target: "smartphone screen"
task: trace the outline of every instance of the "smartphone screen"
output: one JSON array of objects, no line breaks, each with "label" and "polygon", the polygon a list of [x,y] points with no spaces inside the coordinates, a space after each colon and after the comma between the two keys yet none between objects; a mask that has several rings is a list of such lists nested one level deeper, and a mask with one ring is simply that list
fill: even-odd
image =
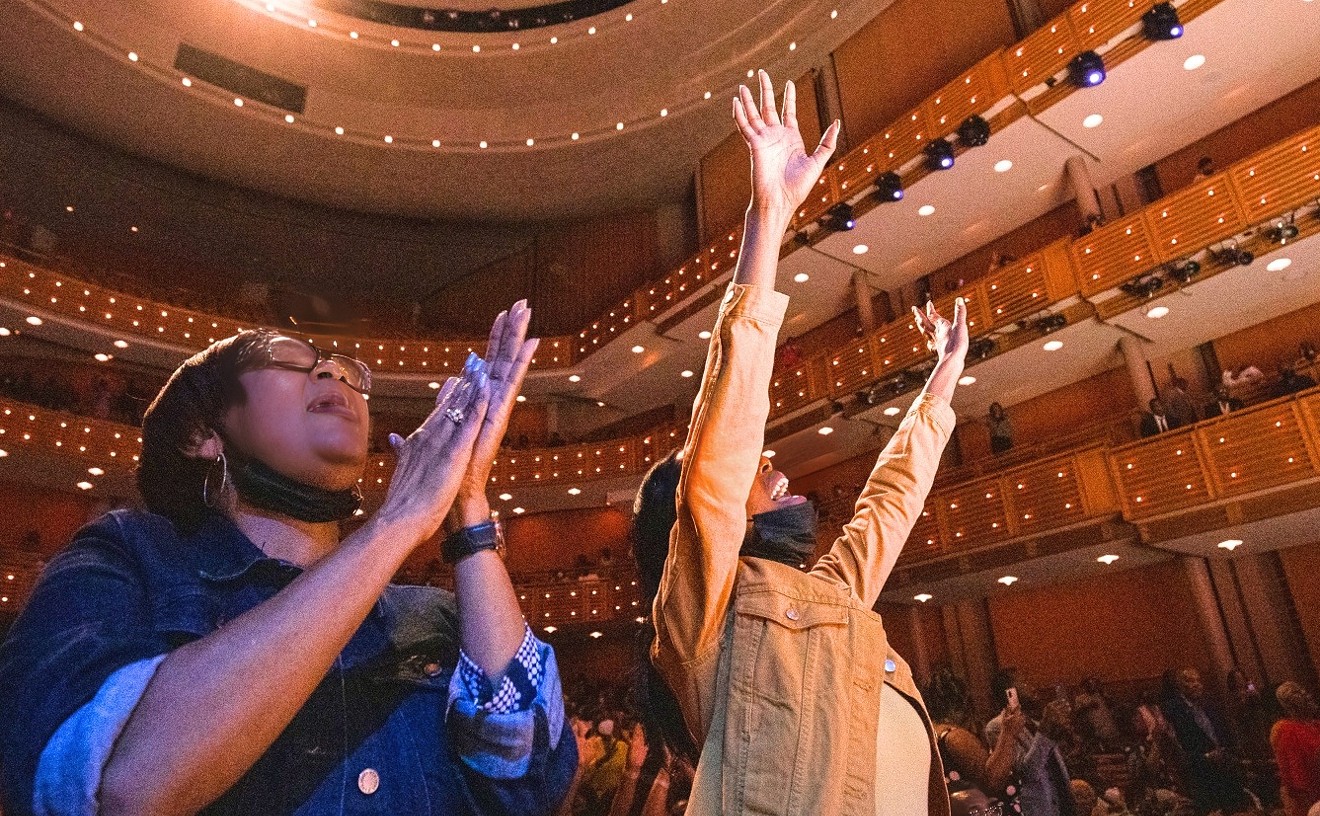
[{"label": "smartphone screen", "polygon": [[1019,702],[1017,690],[1015,687],[1011,687],[1006,690],[1007,705],[1011,708],[1015,708],[1019,707]]}]

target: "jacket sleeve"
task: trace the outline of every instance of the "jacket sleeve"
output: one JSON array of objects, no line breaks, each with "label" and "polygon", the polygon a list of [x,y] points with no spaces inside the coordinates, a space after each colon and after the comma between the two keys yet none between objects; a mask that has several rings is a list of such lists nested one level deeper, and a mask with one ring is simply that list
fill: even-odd
[{"label": "jacket sleeve", "polygon": [[653,611],[657,634],[652,657],[677,696],[690,729],[700,737],[713,706],[714,662],[725,621],[747,522],[746,500],[759,466],[769,408],[769,389],[777,337],[789,297],[768,288],[731,283],[726,293],[712,338],[702,383],[694,404],[691,424],[682,455],[682,468],[677,494],[677,521],[671,532],[670,546]]},{"label": "jacket sleeve", "polygon": [[909,534],[919,517],[934,479],[944,449],[955,425],[954,413],[946,401],[935,395],[923,392],[881,454],[856,504],[854,516],[831,547],[812,569],[810,574],[845,584],[866,607],[876,602]]},{"label": "jacket sleeve", "polygon": [[516,675],[516,682],[484,689],[485,682],[472,683],[470,672],[456,671],[451,682],[447,725],[454,758],[467,783],[476,812],[495,815],[528,816],[554,813],[569,789],[578,762],[576,741],[565,718],[562,689],[554,652],[550,646],[532,637],[528,630],[522,647],[504,676]]},{"label": "jacket sleeve", "polygon": [[105,517],[80,531],[70,546],[51,560],[0,651],[0,768],[5,812],[13,814],[82,812],[88,802],[94,807],[99,781],[115,739],[132,712],[168,645],[155,632],[144,587],[113,518]]}]

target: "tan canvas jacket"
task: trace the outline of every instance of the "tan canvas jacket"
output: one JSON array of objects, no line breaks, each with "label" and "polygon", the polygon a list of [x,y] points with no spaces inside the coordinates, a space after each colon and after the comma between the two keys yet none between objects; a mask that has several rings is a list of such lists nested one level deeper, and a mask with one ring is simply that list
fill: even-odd
[{"label": "tan canvas jacket", "polygon": [[842,535],[808,573],[766,560],[738,558],[747,526],[746,501],[761,458],[776,340],[789,298],[770,289],[731,284],[722,303],[684,452],[678,495],[678,517],[654,610],[657,638],[651,656],[675,693],[698,745],[705,743],[717,699],[727,695],[723,758],[702,756],[702,763],[722,762],[720,802],[692,800],[688,814],[850,814],[875,816],[876,746],[882,683],[886,682],[917,704],[931,744],[930,815],[948,816],[949,805],[934,734],[907,664],[889,648],[881,618],[871,609],[922,507],[955,420],[951,408],[940,398],[926,394],[916,402],[881,456]]}]

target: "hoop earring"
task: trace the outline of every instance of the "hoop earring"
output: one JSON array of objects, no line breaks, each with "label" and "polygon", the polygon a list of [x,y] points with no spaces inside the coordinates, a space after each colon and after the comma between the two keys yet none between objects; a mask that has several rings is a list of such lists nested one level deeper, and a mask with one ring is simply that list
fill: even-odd
[{"label": "hoop earring", "polygon": [[219,496],[223,494],[229,482],[227,460],[222,451],[217,456],[215,460],[207,470],[204,478],[203,491],[203,502],[206,507],[213,509],[215,508],[210,499],[209,478],[215,463],[220,464],[222,469],[222,477],[218,490]]}]

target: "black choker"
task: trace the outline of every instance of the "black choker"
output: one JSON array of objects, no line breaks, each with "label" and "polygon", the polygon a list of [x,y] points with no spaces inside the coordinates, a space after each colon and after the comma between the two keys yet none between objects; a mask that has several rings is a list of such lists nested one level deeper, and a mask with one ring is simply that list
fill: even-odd
[{"label": "black choker", "polygon": [[330,491],[300,482],[283,475],[258,460],[244,457],[245,461],[232,471],[232,479],[239,496],[247,503],[257,508],[278,513],[301,521],[318,523],[344,520],[354,515],[361,505],[361,493],[356,487],[339,491]]}]

